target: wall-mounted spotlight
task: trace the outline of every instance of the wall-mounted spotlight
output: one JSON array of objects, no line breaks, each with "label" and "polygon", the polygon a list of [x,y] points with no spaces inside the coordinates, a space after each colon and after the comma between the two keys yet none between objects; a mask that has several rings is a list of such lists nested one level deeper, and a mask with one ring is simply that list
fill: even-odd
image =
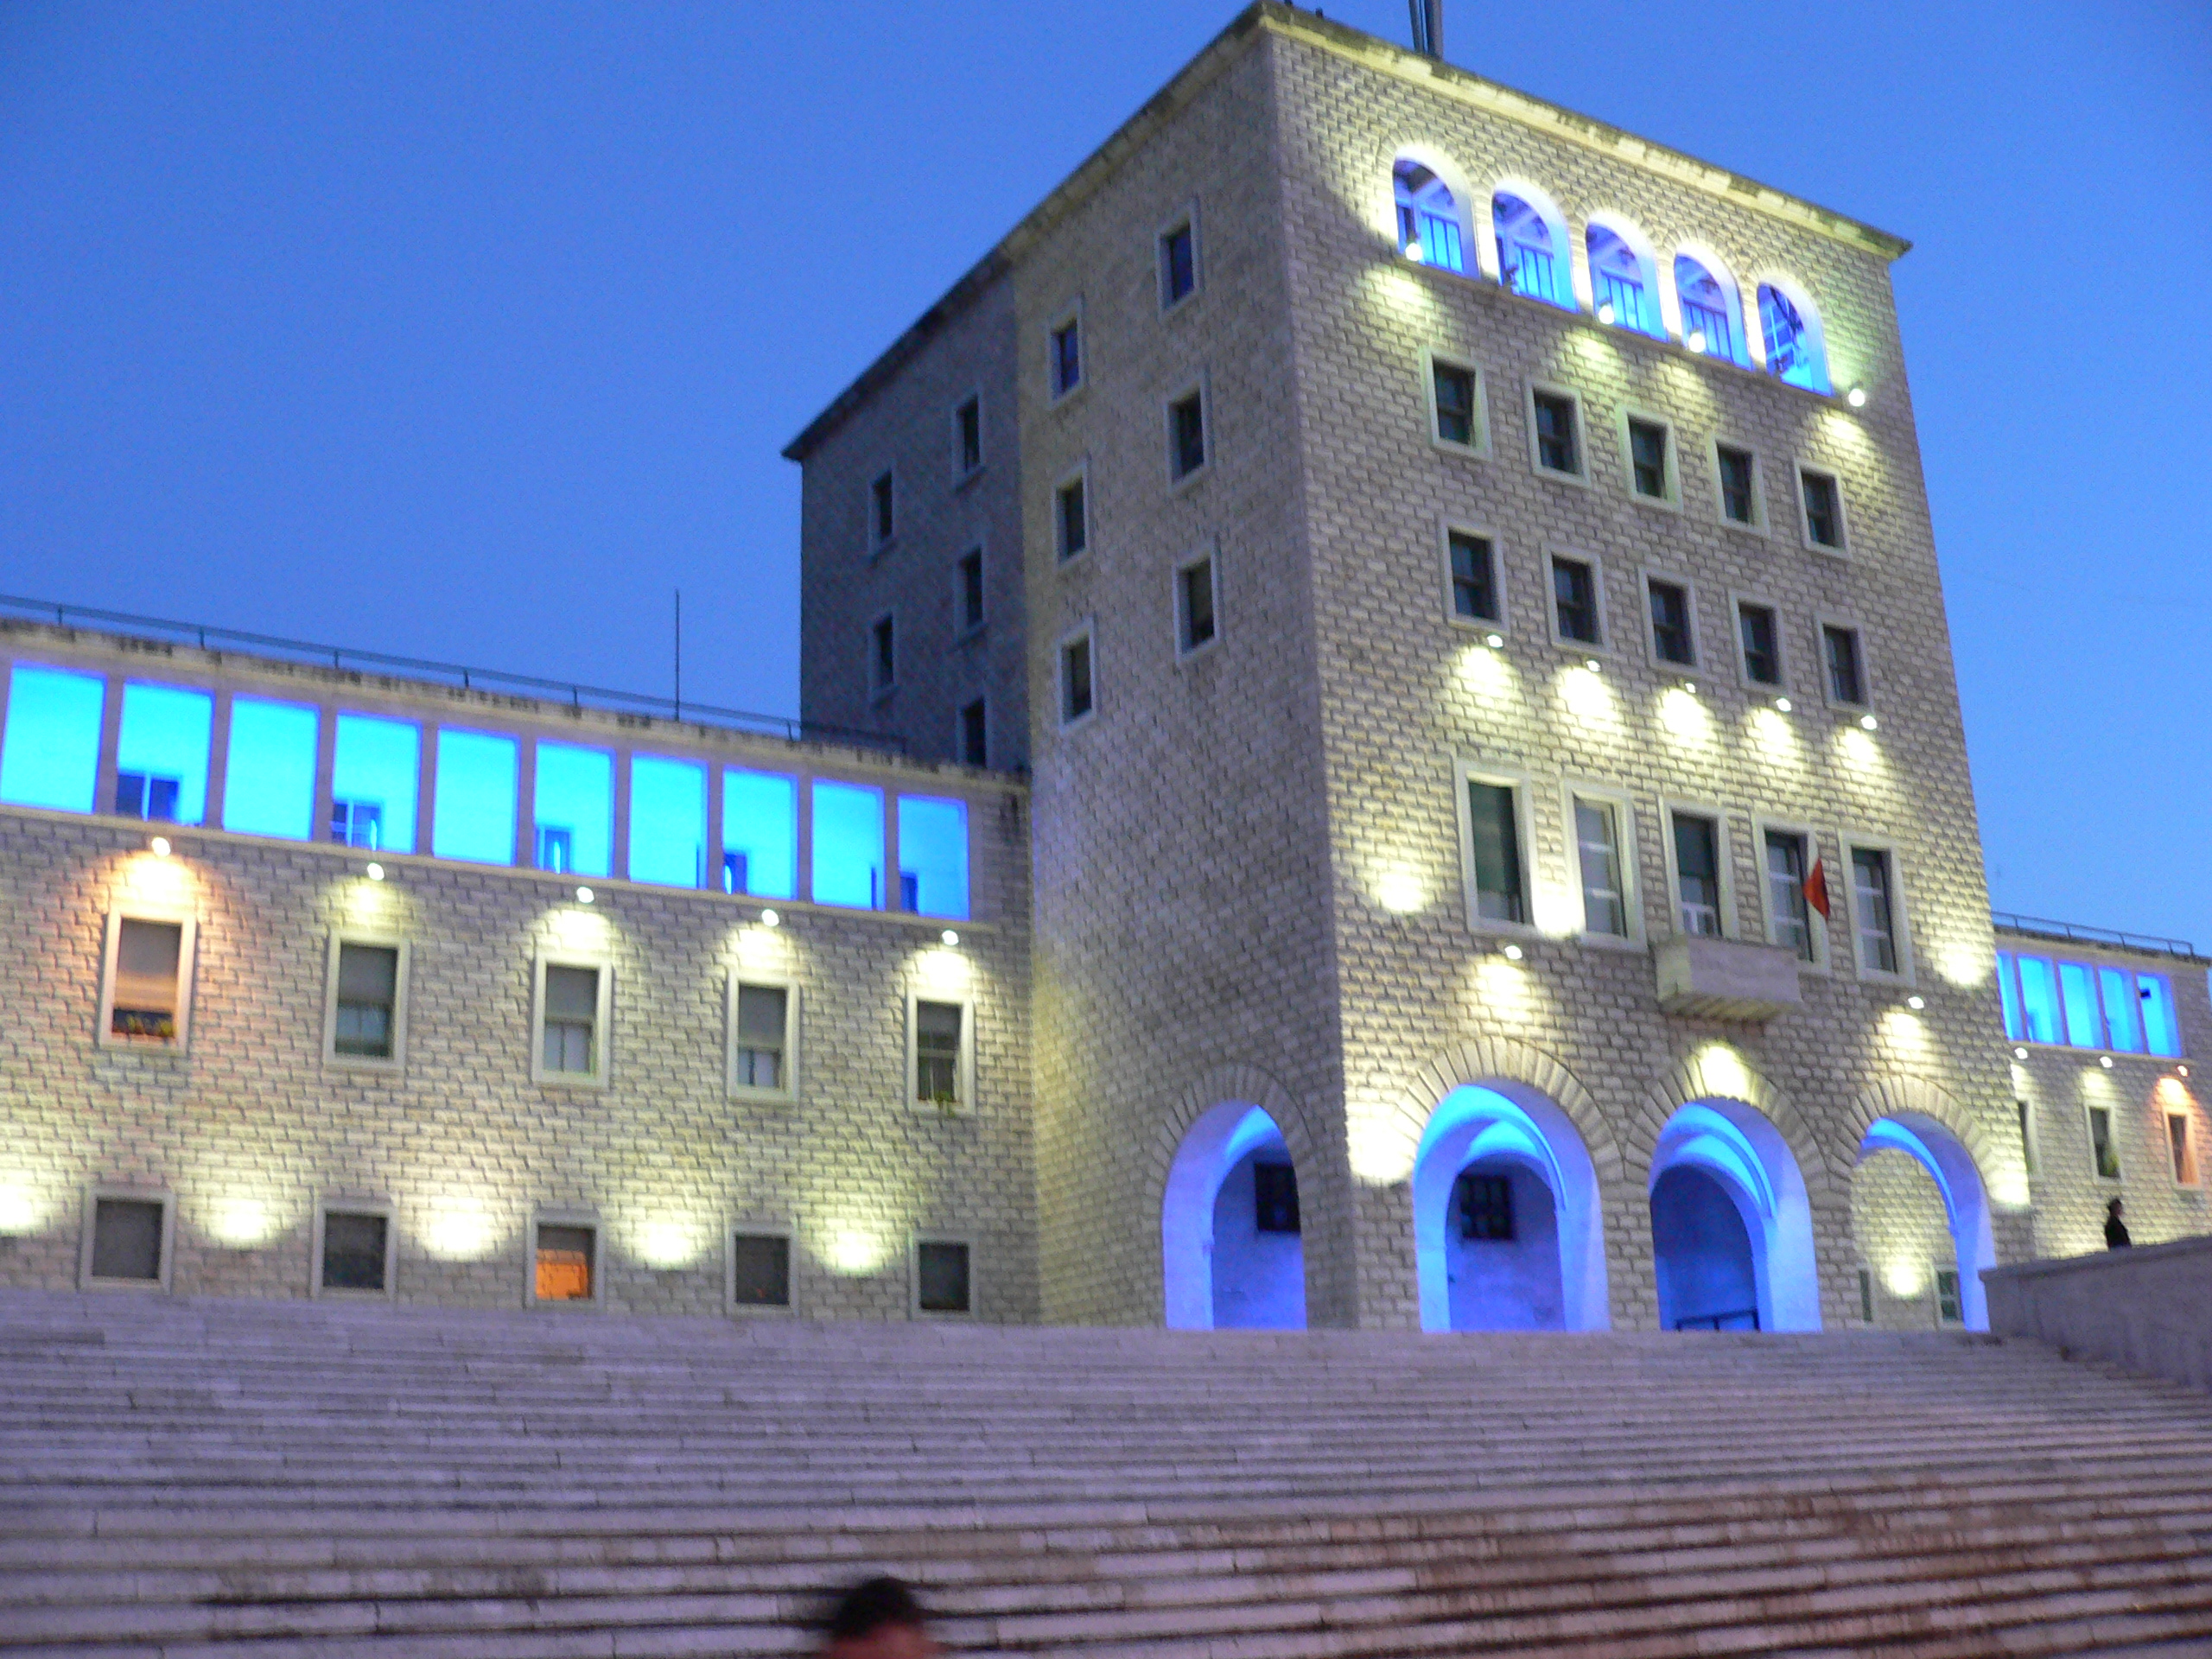
[{"label": "wall-mounted spotlight", "polygon": [[1617,313],[1613,303],[1609,301],[1599,303],[1596,313],[1597,319],[1601,324],[1611,326],[1615,322]]},{"label": "wall-mounted spotlight", "polygon": [[577,902],[587,905],[593,904],[595,896],[592,888],[587,886],[580,886],[575,890]]},{"label": "wall-mounted spotlight", "polygon": [[1421,244],[1418,239],[1408,241],[1403,250],[1404,257],[1409,261],[1417,264],[1425,263],[1425,252]]},{"label": "wall-mounted spotlight", "polygon": [[1501,649],[1504,643],[1503,635],[1496,632],[1491,632],[1484,635],[1484,645],[1492,650]]},{"label": "wall-mounted spotlight", "polygon": [[957,947],[960,942],[960,936],[957,931],[949,928],[943,931],[941,937],[942,944],[947,947]]},{"label": "wall-mounted spotlight", "polygon": [[1925,997],[1916,994],[1909,996],[1906,1000],[1906,1006],[1909,1009],[1917,1012],[1924,1009],[1926,1006]]},{"label": "wall-mounted spotlight", "polygon": [[1773,705],[1777,711],[1785,714],[1791,713],[1794,706],[1789,696],[1782,696],[1775,698]]},{"label": "wall-mounted spotlight", "polygon": [[781,918],[779,912],[772,908],[764,908],[758,918],[760,925],[771,929],[780,925]]},{"label": "wall-mounted spotlight", "polygon": [[1878,728],[1878,722],[1875,715],[1868,714],[1861,716],[1859,723],[1862,729],[1868,732],[1876,731]]},{"label": "wall-mounted spotlight", "polygon": [[1586,671],[1593,675],[1601,674],[1601,664],[1599,660],[1593,658],[1586,658],[1582,665]]},{"label": "wall-mounted spotlight", "polygon": [[151,838],[149,848],[156,856],[165,858],[170,856],[173,849],[169,840],[164,836],[156,836]]},{"label": "wall-mounted spotlight", "polygon": [[1523,959],[1525,953],[1522,947],[1517,944],[1509,943],[1503,947],[1501,953],[1508,961],[1519,962]]},{"label": "wall-mounted spotlight", "polygon": [[384,867],[378,862],[372,861],[366,865],[365,872],[368,879],[373,881],[380,882],[385,880],[385,872]]},{"label": "wall-mounted spotlight", "polygon": [[1702,329],[1694,329],[1686,336],[1685,343],[1688,349],[1694,353],[1702,354],[1706,352],[1707,345],[1707,336]]},{"label": "wall-mounted spotlight", "polygon": [[2017,1046],[2012,1050],[2015,1059],[2024,1061],[2029,1058],[2029,1052],[2025,1046]]},{"label": "wall-mounted spotlight", "polygon": [[1698,687],[1696,682],[1686,680],[1681,683],[1680,689],[1688,694],[1694,696],[1698,691]]},{"label": "wall-mounted spotlight", "polygon": [[2185,1079],[2190,1076],[2190,1068],[2186,1064],[2176,1065],[2175,1070],[2177,1076]]},{"label": "wall-mounted spotlight", "polygon": [[2113,1069],[2114,1065],[2114,1059],[2109,1055],[2100,1056],[2099,1064],[2101,1068],[2107,1071]]},{"label": "wall-mounted spotlight", "polygon": [[1846,400],[1851,408],[1857,409],[1864,408],[1867,401],[1867,394],[1863,386],[1853,385],[1847,394]]}]

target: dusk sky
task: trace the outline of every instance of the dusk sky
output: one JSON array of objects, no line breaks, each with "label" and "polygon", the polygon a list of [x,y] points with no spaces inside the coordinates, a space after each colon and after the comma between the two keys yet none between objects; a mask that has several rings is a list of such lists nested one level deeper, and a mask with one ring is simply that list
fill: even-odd
[{"label": "dusk sky", "polygon": [[[14,0],[0,7],[0,591],[657,692],[668,688],[671,592],[685,592],[687,696],[740,708],[796,711],[798,471],[778,451],[840,388],[1233,16],[1232,3],[952,4],[118,6]],[[2202,503],[2212,460],[2212,8],[2176,2],[1855,6],[1719,0],[1687,14],[1600,0],[1567,8],[1449,3],[1450,60],[1913,239],[1894,275],[1948,601],[1994,902],[2001,908],[2212,941],[2212,581]],[[1403,0],[1344,0],[1330,16],[1403,41]]]}]

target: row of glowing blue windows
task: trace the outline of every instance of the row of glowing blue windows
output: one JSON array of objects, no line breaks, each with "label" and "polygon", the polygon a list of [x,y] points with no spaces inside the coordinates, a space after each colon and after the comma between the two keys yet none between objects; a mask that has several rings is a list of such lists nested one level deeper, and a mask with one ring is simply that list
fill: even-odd
[{"label": "row of glowing blue windows", "polygon": [[[965,919],[969,908],[967,807],[962,800],[900,795],[896,803],[901,889],[891,906],[883,889],[886,817],[881,788],[812,779],[811,899],[822,904]],[[4,735],[0,735],[0,802],[78,812],[94,811],[106,682],[101,676],[18,663],[10,674]],[[124,685],[116,757],[116,814],[188,825],[205,822],[214,699],[207,691],[133,682]],[[320,709],[238,695],[232,698],[222,802],[223,830],[300,841],[312,839]],[[340,712],[335,721],[329,840],[371,850],[415,852],[423,731],[414,721]],[[493,733],[437,727],[429,851],[437,857],[498,865],[516,863],[520,740]],[[613,754],[605,750],[541,740],[537,743],[532,822],[535,868],[582,876],[610,876],[613,842]],[[640,753],[631,756],[628,879],[692,889],[706,885],[706,764]],[[724,767],[721,888],[781,900],[798,897],[798,779],[791,775]]]},{"label": "row of glowing blue windows", "polygon": [[2006,1035],[2013,1040],[2107,1052],[2179,1058],[2183,1053],[2170,981],[2165,976],[2001,951],[1998,953],[1999,982]]},{"label": "row of glowing blue windows", "polygon": [[[1521,295],[1578,310],[1564,249],[1555,248],[1554,232],[1539,210],[1516,195],[1501,191],[1493,197],[1492,213],[1503,283]],[[1419,163],[1401,160],[1393,171],[1401,250],[1427,264],[1465,275],[1469,262],[1455,200],[1449,188]],[[1626,238],[1607,227],[1593,225],[1585,232],[1596,309],[1601,321],[1662,340],[1668,338],[1656,297],[1646,287],[1643,261]],[[1748,351],[1738,321],[1736,293],[1695,257],[1679,254],[1673,266],[1684,340],[1690,349],[1749,368]],[[1772,284],[1760,284],[1758,299],[1767,368],[1787,384],[1824,394],[1832,390],[1822,356],[1797,304]]]}]

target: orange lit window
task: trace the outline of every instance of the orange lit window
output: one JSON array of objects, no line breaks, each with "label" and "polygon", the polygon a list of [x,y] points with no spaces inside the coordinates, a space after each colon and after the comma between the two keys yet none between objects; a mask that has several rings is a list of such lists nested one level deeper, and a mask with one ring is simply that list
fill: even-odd
[{"label": "orange lit window", "polygon": [[591,1228],[548,1224],[538,1227],[536,1263],[536,1296],[540,1301],[588,1300],[593,1295],[594,1234]]}]

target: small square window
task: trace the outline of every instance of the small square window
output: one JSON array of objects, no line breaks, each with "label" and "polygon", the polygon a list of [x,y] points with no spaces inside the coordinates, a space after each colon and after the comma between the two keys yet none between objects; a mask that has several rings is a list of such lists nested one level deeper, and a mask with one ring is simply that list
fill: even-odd
[{"label": "small square window", "polygon": [[1539,471],[1580,480],[1583,474],[1578,408],[1573,397],[1539,390],[1530,392],[1535,464]]},{"label": "small square window", "polygon": [[88,1284],[165,1287],[168,1279],[169,1202],[167,1197],[96,1193],[91,1196],[83,1277]]},{"label": "small square window", "polygon": [[1846,544],[1842,505],[1837,480],[1834,475],[1801,467],[1799,472],[1803,507],[1803,529],[1808,545],[1841,552]]},{"label": "small square window", "polygon": [[1465,785],[1470,833],[1468,853],[1476,917],[1479,921],[1524,925],[1529,913],[1522,852],[1517,789],[1510,783],[1470,777]]},{"label": "small square window", "polygon": [[2108,1108],[2093,1105],[2086,1108],[2094,1172],[2098,1179],[2118,1182],[2121,1178],[2121,1170],[2113,1135],[2112,1113]]},{"label": "small square window", "polygon": [[1630,416],[1627,423],[1632,490],[1637,497],[1669,503],[1675,497],[1670,430],[1665,424]]},{"label": "small square window", "polygon": [[970,634],[983,626],[986,620],[986,608],[982,550],[980,547],[971,550],[958,560],[956,573],[956,594],[960,632]]},{"label": "small square window", "polygon": [[922,1313],[965,1315],[974,1312],[969,1246],[965,1242],[924,1239],[916,1241],[914,1260],[915,1306]]},{"label": "small square window", "polygon": [[334,943],[326,1059],[340,1064],[397,1066],[402,1058],[403,1004],[405,975],[405,945],[399,940],[339,938]]},{"label": "small square window", "polygon": [[2173,1179],[2177,1185],[2193,1186],[2199,1184],[2197,1161],[2191,1131],[2191,1120],[2185,1112],[2170,1112],[2165,1118]]},{"label": "small square window", "polygon": [[383,1212],[327,1207],[322,1212],[316,1290],[381,1294],[389,1294],[391,1227],[389,1216]]},{"label": "small square window", "polygon": [[1624,938],[1631,935],[1631,915],[1623,822],[1626,809],[1613,801],[1576,796],[1572,803],[1586,933]]},{"label": "small square window", "polygon": [[191,918],[114,913],[110,915],[99,1034],[103,1046],[151,1049],[183,1049],[188,1034],[189,997],[195,929]]},{"label": "small square window", "polygon": [[1194,222],[1187,218],[1160,234],[1158,243],[1161,303],[1163,310],[1171,309],[1195,291],[1198,284],[1198,267]]},{"label": "small square window", "polygon": [[1168,408],[1168,429],[1171,477],[1179,482],[1199,471],[1208,463],[1207,436],[1203,392],[1194,389],[1173,402]]},{"label": "small square window", "polygon": [[892,541],[895,530],[893,474],[887,469],[874,479],[870,486],[870,539],[872,547],[880,550]]},{"label": "small square window", "polygon": [[1456,1210],[1459,1224],[1459,1237],[1467,1241],[1513,1242],[1516,1236],[1510,1176],[1466,1172],[1459,1176]]},{"label": "small square window", "polygon": [[1502,618],[1494,545],[1490,538],[1456,530],[1446,531],[1452,615],[1462,621],[1497,623]]},{"label": "small square window", "polygon": [[1087,550],[1088,540],[1087,475],[1080,472],[1061,482],[1055,489],[1054,511],[1056,543],[1058,558],[1065,563]]},{"label": "small square window", "polygon": [[1846,626],[1823,624],[1821,632],[1829,702],[1847,706],[1862,706],[1867,702],[1858,630]]},{"label": "small square window", "polygon": [[880,693],[893,689],[896,675],[895,620],[893,617],[887,615],[878,619],[872,626],[869,664],[869,681],[871,692]]},{"label": "small square window", "polygon": [[734,982],[729,1086],[732,1095],[788,1098],[793,1092],[796,996],[789,985]]},{"label": "small square window", "polygon": [[1255,1230],[1262,1233],[1297,1234],[1302,1231],[1294,1166],[1287,1162],[1255,1161],[1253,1166]]},{"label": "small square window", "polygon": [[605,1026],[608,1010],[609,972],[597,964],[538,959],[537,1030],[534,1034],[532,1081],[542,1084],[602,1086],[607,1079]]},{"label": "small square window", "polygon": [[1759,528],[1764,523],[1758,489],[1756,459],[1752,452],[1724,443],[1716,443],[1715,454],[1721,515],[1726,522],[1751,528]]},{"label": "small square window", "polygon": [[1059,683],[1061,725],[1071,726],[1089,717],[1096,709],[1091,635],[1088,629],[1062,644],[1059,653]]},{"label": "small square window", "polygon": [[541,1222],[537,1224],[532,1286],[534,1300],[542,1303],[588,1303],[597,1300],[597,1229],[590,1224]]},{"label": "small square window", "polygon": [[960,760],[969,766],[983,767],[988,766],[988,726],[986,698],[978,697],[963,705],[959,713]]},{"label": "small square window", "polygon": [[736,1308],[787,1309],[792,1306],[790,1236],[783,1234],[751,1232],[740,1230],[731,1234],[730,1302]]},{"label": "small square window", "polygon": [[1176,573],[1175,597],[1179,655],[1187,656],[1214,642],[1217,633],[1215,562],[1210,554],[1186,563]]},{"label": "small square window", "polygon": [[1056,401],[1076,391],[1083,384],[1084,368],[1080,317],[1071,315],[1050,329],[1048,336],[1048,363],[1052,398]]},{"label": "small square window", "polygon": [[1753,684],[1779,687],[1783,682],[1777,622],[1775,611],[1770,607],[1740,601],[1737,607],[1744,678]]},{"label": "small square window", "polygon": [[913,1006],[913,1099],[917,1104],[931,1105],[950,1112],[965,1106],[966,1008],[963,1004],[917,999]]},{"label": "small square window", "polygon": [[1455,448],[1478,450],[1484,446],[1479,401],[1480,385],[1478,372],[1471,366],[1431,359],[1431,397],[1433,422],[1433,435],[1438,443]]},{"label": "small square window", "polygon": [[1601,636],[1597,579],[1593,566],[1585,562],[1556,556],[1551,561],[1557,635],[1564,641],[1595,645],[1600,643]]},{"label": "small square window", "polygon": [[1683,585],[1654,578],[1647,582],[1654,655],[1661,663],[1680,666],[1695,666],[1695,650],[1689,592]]},{"label": "small square window", "polygon": [[964,478],[979,470],[983,463],[980,397],[971,396],[959,405],[954,415],[955,471],[957,477]]}]

